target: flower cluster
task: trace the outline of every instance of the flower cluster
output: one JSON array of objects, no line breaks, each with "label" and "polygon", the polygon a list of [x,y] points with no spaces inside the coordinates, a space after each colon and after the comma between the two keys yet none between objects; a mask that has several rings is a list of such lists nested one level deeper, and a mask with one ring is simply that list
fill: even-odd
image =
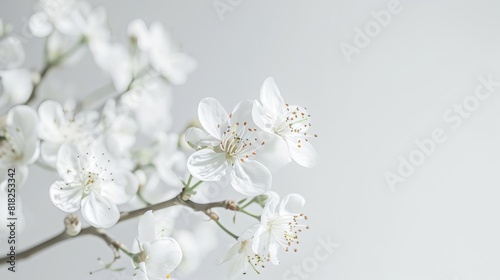
[{"label": "flower cluster", "polygon": [[[40,0],[36,13],[28,20],[31,32],[45,41],[45,65],[38,71],[29,71],[23,68],[26,56],[21,43],[11,32],[9,25],[0,20],[0,112],[4,115],[0,119],[0,197],[6,197],[7,169],[16,168],[16,187],[29,184],[29,166],[36,165],[52,171],[55,179],[45,187],[55,207],[69,214],[65,220],[67,237],[76,238],[83,229],[104,239],[115,252],[127,254],[133,261],[132,279],[138,280],[169,278],[171,273],[182,276],[196,270],[218,242],[212,227],[204,222],[207,216],[237,241],[222,262],[233,262],[230,272],[231,278],[246,273],[250,266],[257,272],[269,262],[277,266],[279,250],[296,251],[300,232],[308,227],[303,222],[308,218],[299,211],[291,210],[293,206],[304,206],[304,197],[292,193],[281,199],[273,190],[273,172],[294,161],[303,167],[314,167],[320,160],[310,141],[317,135],[309,134],[311,117],[304,107],[286,104],[272,77],[264,80],[259,99],[239,102],[229,114],[215,98],[205,98],[198,104],[198,119],[179,132],[171,131],[174,118],[170,115],[174,86],[185,83],[197,64],[173,42],[161,23],[155,22],[148,26],[141,18],[130,22],[124,43],[109,28],[106,10],[78,0]],[[40,85],[50,81],[46,74],[58,67],[77,67],[77,62],[87,50],[96,65],[109,80],[110,84],[82,97],[70,97],[63,87],[54,91]],[[213,209],[218,207],[240,212],[260,220],[239,236],[228,230]],[[132,250],[108,236],[105,230],[111,228],[121,221],[142,215]],[[245,196],[237,203],[232,200],[216,201],[208,190],[211,185],[219,188],[224,195]],[[261,215],[252,214],[246,210],[249,205],[261,205]],[[111,262],[103,267],[113,270]]]}]

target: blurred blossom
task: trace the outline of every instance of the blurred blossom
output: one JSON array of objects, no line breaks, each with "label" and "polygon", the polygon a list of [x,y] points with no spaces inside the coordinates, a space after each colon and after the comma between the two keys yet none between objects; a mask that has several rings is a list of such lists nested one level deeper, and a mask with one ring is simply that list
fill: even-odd
[{"label": "blurred blossom", "polygon": [[140,131],[144,136],[155,137],[158,132],[168,131],[172,124],[171,107],[172,100],[170,87],[163,82],[159,81],[157,83],[151,84],[146,84],[133,89],[122,96],[121,100],[123,104],[129,107],[139,126]]},{"label": "blurred blossom", "polygon": [[22,104],[26,102],[30,97],[33,89],[32,74],[29,70],[25,69],[14,69],[12,70],[6,70],[0,71],[0,107],[5,108],[14,105]]},{"label": "blurred blossom", "polygon": [[25,57],[25,52],[20,40],[17,38],[8,35],[4,37],[0,36],[0,70],[9,69],[13,69],[18,68],[24,63]]},{"label": "blurred blossom", "polygon": [[136,43],[141,55],[144,55],[152,68],[154,69],[172,84],[176,85],[185,83],[187,79],[187,75],[191,73],[196,67],[196,61],[189,56],[179,51],[177,46],[174,44],[169,35],[165,30],[163,24],[159,22],[155,22],[150,25],[149,29],[141,19],[136,19],[129,24],[128,33],[133,43]]},{"label": "blurred blossom", "polygon": [[183,258],[178,268],[179,274],[184,275],[188,275],[196,271],[206,261],[208,256],[218,245],[216,230],[212,225],[205,222],[199,222],[188,230],[176,230],[173,235],[181,247],[183,254]]},{"label": "blurred blossom", "polygon": [[56,162],[59,149],[64,143],[68,143],[83,146],[89,146],[90,138],[95,132],[99,116],[98,112],[94,111],[87,111],[75,112],[75,103],[71,101],[66,101],[64,108],[60,103],[51,100],[47,100],[40,105],[38,110],[40,119],[40,124],[39,137],[43,141],[41,147],[41,155],[44,161],[54,166]]},{"label": "blurred blossom", "polygon": [[110,76],[117,91],[122,92],[127,91],[133,77],[132,66],[129,56],[125,47],[118,43],[114,43],[103,41],[97,42],[90,45],[90,50],[92,51],[96,64],[106,73]]},{"label": "blurred blossom", "polygon": [[15,168],[16,187],[23,185],[28,175],[29,169],[29,165],[33,164],[37,159],[39,155],[39,141],[37,137],[38,123],[38,118],[35,111],[30,107],[23,105],[18,105],[9,110],[5,121],[0,130],[0,183],[1,181],[0,189],[3,190],[7,187],[8,171],[9,168]]},{"label": "blurred blossom", "polygon": [[70,0],[41,0],[37,3],[41,10],[32,15],[29,21],[29,26],[32,33],[36,36],[41,37],[45,37],[56,31],[68,36],[83,37],[90,41],[94,40],[98,38],[100,39],[109,35],[107,24],[107,17],[104,9],[100,8],[92,8],[89,3],[84,1]]},{"label": "blurred blossom", "polygon": [[114,99],[109,99],[104,106],[101,117],[100,124],[101,131],[106,135],[108,135],[118,140],[119,148],[120,152],[124,152],[130,149],[134,144],[136,140],[135,134],[137,133],[137,125],[135,122],[135,120],[130,117],[128,108],[116,103]]},{"label": "blurred blossom", "polygon": [[83,150],[71,144],[63,144],[59,150],[57,160],[57,171],[62,181],[56,181],[50,188],[50,197],[55,206],[64,212],[71,213],[81,210],[83,216],[90,225],[100,228],[109,228],[116,224],[120,216],[117,205],[126,203],[137,193],[138,183],[136,177],[130,172],[120,168],[108,154],[104,147],[103,143],[97,141],[88,148]]},{"label": "blurred blossom", "polygon": [[157,137],[157,148],[158,152],[156,157],[154,158],[153,162],[159,175],[163,182],[164,182],[170,186],[182,188],[182,185],[180,181],[180,177],[186,174],[186,158],[183,152],[179,151],[178,144],[179,135],[172,133],[168,134],[164,133],[159,133]]}]

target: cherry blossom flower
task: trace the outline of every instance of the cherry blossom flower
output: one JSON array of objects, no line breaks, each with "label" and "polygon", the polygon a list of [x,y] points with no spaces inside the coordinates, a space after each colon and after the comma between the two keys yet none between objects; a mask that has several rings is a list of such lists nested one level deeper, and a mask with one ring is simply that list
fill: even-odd
[{"label": "cherry blossom flower", "polygon": [[[301,223],[308,218],[304,214],[291,212],[288,207],[296,208],[301,207],[305,204],[304,198],[298,194],[290,194],[286,196],[280,201],[279,195],[274,192],[267,192],[268,198],[261,215],[261,224],[255,233],[252,246],[253,252],[267,252],[272,263],[276,265],[280,263],[277,257],[279,247],[283,248],[288,252],[293,245],[299,244],[298,236],[300,232],[309,227]],[[296,251],[295,247],[293,250]]]},{"label": "cherry blossom flower", "polygon": [[151,138],[155,138],[159,132],[160,133],[169,130],[173,122],[171,114],[172,98],[171,88],[166,83],[161,81],[154,77],[146,77],[146,78],[139,80],[130,91],[126,92],[121,98],[121,102],[130,109],[131,114],[137,122],[141,133]]},{"label": "cherry blossom flower", "polygon": [[15,179],[18,186],[23,185],[28,175],[29,169],[29,165],[35,162],[38,158],[40,152],[39,141],[37,137],[38,123],[38,118],[35,111],[30,107],[23,105],[18,105],[9,110],[5,123],[0,129],[0,180],[1,184],[0,189],[5,189],[7,182],[7,169],[14,168],[16,174]]},{"label": "cherry blossom flower", "polygon": [[89,145],[89,139],[95,132],[99,116],[96,111],[87,111],[75,112],[75,104],[70,101],[66,103],[64,107],[58,102],[51,100],[47,100],[40,105],[38,110],[40,119],[40,125],[39,136],[43,141],[41,147],[41,155],[44,161],[55,166],[59,149],[63,143],[67,143],[85,146]]},{"label": "cherry blossom flower", "polygon": [[225,256],[219,263],[220,264],[228,262],[231,262],[231,264],[228,275],[229,279],[235,279],[242,275],[246,275],[249,268],[252,268],[255,272],[260,273],[259,271],[261,268],[265,268],[265,264],[270,261],[267,255],[258,254],[253,251],[252,247],[253,241],[254,243],[253,236],[257,228],[256,226],[252,226],[244,231],[240,236],[235,244],[233,244]]},{"label": "cherry blossom flower", "polygon": [[20,68],[22,69],[16,69],[6,70],[0,71],[0,107],[4,107],[3,108],[24,103],[28,100],[31,95],[33,88],[32,74],[29,70]]},{"label": "cherry blossom flower", "polygon": [[88,3],[84,1],[70,0],[40,0],[38,4],[41,10],[32,15],[29,21],[29,25],[30,29],[35,36],[41,37],[45,37],[56,31],[69,36],[84,37],[91,41],[97,37],[107,36],[109,32],[107,26],[107,17],[104,8],[94,8]]},{"label": "cherry blossom flower", "polygon": [[25,54],[24,49],[21,42],[18,38],[8,35],[1,35],[2,31],[0,29],[0,70],[7,69],[15,69],[20,67],[24,62],[25,58]]},{"label": "cherry blossom flower", "polygon": [[155,22],[150,25],[149,29],[141,19],[136,19],[129,24],[128,32],[131,39],[136,43],[139,50],[143,53],[145,57],[142,61],[146,60],[148,64],[170,82],[175,85],[185,83],[187,79],[187,75],[191,73],[196,67],[196,63],[194,59],[183,53],[179,52],[178,48],[173,43],[169,35],[165,30],[163,24],[159,22]]},{"label": "cherry blossom flower", "polygon": [[[288,161],[283,156],[283,149],[274,145],[275,141],[273,134],[257,130],[251,123],[251,115],[252,101],[246,101],[239,103],[234,109],[231,115],[227,113],[217,100],[212,98],[205,98],[199,103],[198,114],[201,125],[211,135],[204,138],[218,144],[212,149],[202,149],[192,154],[188,160],[188,169],[195,178],[205,181],[218,181],[225,177],[230,175],[232,187],[239,192],[249,196],[262,194],[271,188],[272,175],[269,169],[263,162],[274,166],[276,162]],[[267,142],[273,149],[265,150],[266,157],[260,158],[256,156],[263,150]]]},{"label": "cherry blossom flower", "polygon": [[155,215],[151,210],[144,213],[144,214],[139,222],[138,229],[138,234],[137,241],[140,251],[136,256],[136,268],[134,278],[134,280],[158,280],[168,278],[170,274],[178,267],[182,259],[182,252],[180,247],[176,240],[172,238],[163,236],[158,237],[158,233],[156,229],[155,220]]},{"label": "cherry blossom flower", "polygon": [[102,141],[98,141],[84,151],[73,145],[69,144],[63,144],[59,150],[57,160],[57,172],[63,181],[56,181],[50,188],[50,197],[55,206],[65,212],[72,213],[81,209],[82,214],[86,221],[94,227],[103,228],[108,228],[114,225],[118,221],[120,214],[117,205],[123,204],[129,201],[137,192],[138,184],[136,177],[130,172],[121,169],[116,166],[114,160],[108,156],[104,148]]},{"label": "cherry blossom flower", "polygon": [[261,88],[260,97],[261,103],[255,100],[252,114],[255,122],[261,129],[278,135],[282,137],[288,146],[291,158],[299,164],[305,167],[313,167],[318,164],[319,160],[318,154],[308,140],[316,135],[307,135],[310,125],[310,117],[305,108],[298,106],[286,104],[283,99],[278,88],[275,83],[273,78],[267,78]]}]

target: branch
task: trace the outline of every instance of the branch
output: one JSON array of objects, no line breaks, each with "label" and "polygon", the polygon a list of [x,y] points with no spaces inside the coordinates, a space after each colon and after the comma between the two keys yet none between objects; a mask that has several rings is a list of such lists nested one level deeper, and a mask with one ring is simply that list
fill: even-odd
[{"label": "branch", "polygon": [[[149,210],[158,210],[178,205],[186,206],[196,211],[201,211],[207,214],[212,219],[218,221],[218,216],[210,210],[213,208],[223,208],[238,212],[238,206],[232,201],[228,200],[204,204],[197,203],[190,200],[185,201],[181,199],[182,193],[171,199],[161,203],[144,207],[144,208],[122,213],[118,223],[140,216]],[[21,260],[31,256],[63,241],[85,235],[93,235],[101,238],[109,245],[116,249],[121,249],[121,244],[110,237],[105,231],[89,226],[90,227],[83,228],[79,234],[75,236],[70,236],[64,231],[58,235],[51,238],[16,255],[16,260]],[[8,257],[0,258],[0,265],[6,264],[9,259]]]}]

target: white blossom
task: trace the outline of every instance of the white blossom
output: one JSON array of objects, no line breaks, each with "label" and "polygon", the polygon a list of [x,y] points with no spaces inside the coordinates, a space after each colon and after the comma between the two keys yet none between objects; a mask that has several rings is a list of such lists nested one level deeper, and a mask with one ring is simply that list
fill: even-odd
[{"label": "white blossom", "polygon": [[120,214],[117,205],[123,204],[129,201],[137,192],[138,184],[136,177],[130,172],[124,170],[117,167],[114,162],[107,154],[101,141],[98,141],[84,151],[71,144],[63,144],[59,150],[57,160],[57,171],[62,180],[54,183],[50,188],[50,197],[55,206],[65,212],[72,213],[81,209],[82,214],[86,221],[94,227],[103,228],[108,228],[114,225],[118,221]]},{"label": "white blossom", "polygon": [[255,100],[252,114],[255,122],[261,129],[278,135],[282,137],[288,146],[291,158],[304,167],[313,167],[319,163],[319,156],[313,147],[309,142],[310,138],[316,136],[307,134],[308,130],[311,125],[310,120],[310,116],[305,108],[299,106],[286,104],[281,96],[280,92],[272,77],[265,80],[260,93],[260,99],[261,103]]},{"label": "white blossom", "polygon": [[[253,252],[260,253],[264,252],[268,254],[271,262],[276,265],[280,263],[277,256],[279,247],[284,248],[287,252],[295,245],[299,244],[299,233],[304,229],[309,228],[302,222],[308,218],[302,213],[289,212],[291,211],[288,207],[294,208],[301,207],[305,204],[305,200],[301,195],[295,194],[290,194],[286,196],[280,201],[279,195],[274,192],[267,192],[268,198],[261,215],[261,225],[254,234],[252,246]],[[297,249],[293,248],[294,252]]]},{"label": "white blossom", "polygon": [[21,104],[25,103],[30,97],[33,89],[32,75],[30,71],[26,69],[16,69],[6,70],[0,71],[0,107],[4,108],[9,106]]},{"label": "white blossom", "polygon": [[66,102],[64,107],[58,102],[51,100],[47,100],[40,105],[38,110],[40,121],[39,137],[43,140],[41,147],[41,155],[44,161],[55,166],[59,149],[62,145],[66,143],[84,146],[89,145],[89,140],[95,132],[99,116],[96,111],[85,111],[75,112],[75,104],[70,101]]},{"label": "white blossom", "polygon": [[155,22],[150,25],[149,30],[143,20],[137,19],[129,24],[128,32],[131,39],[136,43],[139,50],[143,53],[148,64],[170,82],[175,85],[184,83],[187,79],[187,75],[191,73],[196,67],[196,63],[194,59],[187,55],[179,51],[172,41],[169,35],[165,30],[163,24],[159,22]]},{"label": "white blossom", "polygon": [[25,57],[25,52],[21,42],[18,38],[8,35],[4,36],[0,34],[0,70],[11,69],[15,69],[20,67],[24,63]]},{"label": "white blossom", "polygon": [[157,238],[157,234],[155,222],[155,215],[151,210],[144,213],[144,214],[139,222],[138,229],[138,235],[137,239],[138,243],[138,247],[140,251],[137,255],[137,260],[134,280],[158,280],[168,278],[170,274],[178,267],[182,259],[182,252],[180,247],[176,240],[172,238],[163,236]]},{"label": "white blossom", "polygon": [[[188,169],[195,178],[205,181],[218,181],[225,177],[230,175],[232,187],[239,192],[249,196],[262,194],[271,188],[272,175],[265,163],[272,165],[280,165],[288,160],[282,156],[287,153],[279,146],[274,145],[276,137],[272,134],[257,130],[251,123],[251,115],[252,101],[246,101],[239,103],[234,109],[231,115],[227,113],[217,100],[212,98],[205,98],[199,103],[198,114],[200,122],[209,135],[204,138],[206,143],[212,142],[218,144],[211,149],[202,149],[192,154],[188,160]],[[263,149],[267,142],[271,149]],[[263,157],[258,156],[262,151]]]},{"label": "white blossom", "polygon": [[39,141],[37,137],[38,123],[38,118],[35,111],[30,107],[23,105],[18,105],[9,110],[4,124],[0,129],[0,180],[1,184],[0,189],[5,189],[7,182],[7,170],[11,168],[15,169],[15,178],[17,187],[23,185],[28,175],[29,170],[29,166],[37,160],[40,152]]}]

